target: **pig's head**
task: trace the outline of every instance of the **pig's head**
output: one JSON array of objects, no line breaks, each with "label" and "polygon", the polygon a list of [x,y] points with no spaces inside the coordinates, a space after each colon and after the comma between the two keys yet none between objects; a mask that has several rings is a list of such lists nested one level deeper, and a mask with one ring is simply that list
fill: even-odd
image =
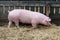
[{"label": "pig's head", "polygon": [[51,22],[51,18],[47,17],[49,18],[45,21],[47,22],[47,26],[51,26],[52,25]]}]

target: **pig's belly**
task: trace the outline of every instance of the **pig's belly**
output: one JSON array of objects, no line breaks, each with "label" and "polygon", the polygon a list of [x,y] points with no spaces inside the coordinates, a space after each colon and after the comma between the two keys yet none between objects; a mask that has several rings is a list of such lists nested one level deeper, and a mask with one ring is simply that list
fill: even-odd
[{"label": "pig's belly", "polygon": [[29,23],[30,24],[32,19],[30,18],[22,18],[21,17],[20,22],[25,23]]}]

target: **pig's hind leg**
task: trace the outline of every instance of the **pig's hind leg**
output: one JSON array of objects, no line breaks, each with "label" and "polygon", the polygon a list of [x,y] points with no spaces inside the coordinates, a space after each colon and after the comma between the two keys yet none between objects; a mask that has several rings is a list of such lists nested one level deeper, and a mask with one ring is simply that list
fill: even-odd
[{"label": "pig's hind leg", "polygon": [[19,21],[17,20],[14,22],[17,28],[19,28]]},{"label": "pig's hind leg", "polygon": [[9,29],[12,23],[12,21],[9,21],[8,26]]}]

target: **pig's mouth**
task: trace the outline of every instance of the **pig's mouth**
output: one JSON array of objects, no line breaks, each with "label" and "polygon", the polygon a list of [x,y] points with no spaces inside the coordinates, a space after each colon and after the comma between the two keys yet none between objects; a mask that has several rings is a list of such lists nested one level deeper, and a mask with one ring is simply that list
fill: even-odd
[{"label": "pig's mouth", "polygon": [[47,25],[50,26],[52,25],[50,21],[47,21]]}]

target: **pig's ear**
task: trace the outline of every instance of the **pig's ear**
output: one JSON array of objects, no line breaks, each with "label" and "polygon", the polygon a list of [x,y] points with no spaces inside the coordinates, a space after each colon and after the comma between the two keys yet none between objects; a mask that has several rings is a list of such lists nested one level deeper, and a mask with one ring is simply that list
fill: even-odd
[{"label": "pig's ear", "polygon": [[51,18],[48,19],[51,21]]}]

